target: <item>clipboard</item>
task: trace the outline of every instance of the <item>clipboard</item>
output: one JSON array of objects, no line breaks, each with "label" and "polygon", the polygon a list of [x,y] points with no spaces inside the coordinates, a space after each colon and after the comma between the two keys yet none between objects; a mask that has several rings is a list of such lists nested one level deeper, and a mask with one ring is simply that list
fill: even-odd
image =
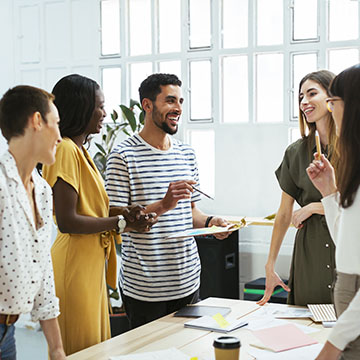
[{"label": "clipboard", "polygon": [[210,235],[218,233],[235,231],[241,228],[246,226],[246,222],[244,218],[240,221],[236,222],[232,222],[227,226],[226,227],[214,226],[202,228],[198,228],[186,230],[181,232],[176,232],[164,238],[166,239],[178,239],[191,237],[205,235]]}]

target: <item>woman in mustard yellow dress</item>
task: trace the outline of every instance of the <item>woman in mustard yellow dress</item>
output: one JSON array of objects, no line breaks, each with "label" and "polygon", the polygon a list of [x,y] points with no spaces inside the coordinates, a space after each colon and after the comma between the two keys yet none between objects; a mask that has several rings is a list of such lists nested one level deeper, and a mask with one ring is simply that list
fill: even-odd
[{"label": "woman in mustard yellow dress", "polygon": [[113,235],[128,230],[147,231],[156,220],[143,214],[140,206],[112,209],[109,214],[109,201],[103,185],[103,180],[93,161],[84,146],[91,134],[99,133],[106,114],[104,107],[104,96],[99,86],[95,81],[79,75],[70,75],[63,78],[55,85],[53,92],[60,117],[60,131],[64,141],[58,146],[55,164],[43,167],[43,176],[53,189],[55,215],[58,228],[57,238],[51,250],[54,269],[56,293],[60,300],[60,311],[59,322],[65,351],[68,355],[111,338],[106,283],[116,289],[116,258]]}]

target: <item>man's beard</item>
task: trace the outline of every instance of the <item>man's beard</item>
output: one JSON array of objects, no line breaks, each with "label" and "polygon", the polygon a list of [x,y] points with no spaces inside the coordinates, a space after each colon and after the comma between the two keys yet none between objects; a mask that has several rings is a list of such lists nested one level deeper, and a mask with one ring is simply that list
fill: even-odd
[{"label": "man's beard", "polygon": [[153,109],[153,111],[152,116],[154,123],[157,127],[161,129],[166,133],[170,135],[172,135],[176,134],[178,130],[178,126],[175,127],[175,129],[169,127],[167,123],[161,121],[161,115],[156,106],[154,104]]}]

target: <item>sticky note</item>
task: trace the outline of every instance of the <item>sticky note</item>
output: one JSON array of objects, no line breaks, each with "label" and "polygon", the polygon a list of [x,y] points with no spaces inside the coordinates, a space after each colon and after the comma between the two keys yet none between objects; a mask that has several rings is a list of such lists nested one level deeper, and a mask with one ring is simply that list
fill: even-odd
[{"label": "sticky note", "polygon": [[220,328],[224,328],[230,325],[224,317],[219,313],[216,314],[212,316],[212,317],[220,327]]}]

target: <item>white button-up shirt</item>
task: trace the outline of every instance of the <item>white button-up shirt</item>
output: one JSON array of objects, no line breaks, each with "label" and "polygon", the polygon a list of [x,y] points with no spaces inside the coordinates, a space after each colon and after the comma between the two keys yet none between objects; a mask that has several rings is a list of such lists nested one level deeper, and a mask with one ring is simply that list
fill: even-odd
[{"label": "white button-up shirt", "polygon": [[52,219],[52,196],[51,189],[45,181],[34,171],[32,175],[34,187],[38,223],[36,228],[30,202],[25,188],[19,175],[15,160],[7,150],[0,158],[0,314],[18,314],[31,312],[32,321],[53,319],[59,315],[59,302],[55,294],[53,271],[50,250]]}]

